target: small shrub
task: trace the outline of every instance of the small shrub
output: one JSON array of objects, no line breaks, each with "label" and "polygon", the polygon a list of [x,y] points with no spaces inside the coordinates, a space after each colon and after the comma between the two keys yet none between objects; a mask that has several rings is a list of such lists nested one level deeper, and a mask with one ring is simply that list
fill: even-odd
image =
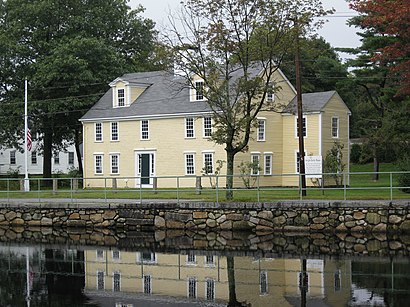
[{"label": "small shrub", "polygon": [[9,170],[7,172],[7,177],[10,178],[19,178],[20,174],[19,176],[20,166],[14,169],[9,168]]},{"label": "small shrub", "polygon": [[260,172],[261,170],[258,161],[248,162],[244,162],[242,161],[238,166],[240,174],[240,178],[241,178],[246,188],[248,189],[252,188],[255,184],[257,179],[257,176],[252,174]]}]

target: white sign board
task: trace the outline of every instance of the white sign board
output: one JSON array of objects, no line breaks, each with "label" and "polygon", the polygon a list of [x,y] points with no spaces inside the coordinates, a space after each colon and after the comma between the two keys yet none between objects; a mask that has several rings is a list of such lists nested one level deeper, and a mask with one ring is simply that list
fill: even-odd
[{"label": "white sign board", "polygon": [[306,178],[322,178],[322,156],[305,156],[305,170]]}]

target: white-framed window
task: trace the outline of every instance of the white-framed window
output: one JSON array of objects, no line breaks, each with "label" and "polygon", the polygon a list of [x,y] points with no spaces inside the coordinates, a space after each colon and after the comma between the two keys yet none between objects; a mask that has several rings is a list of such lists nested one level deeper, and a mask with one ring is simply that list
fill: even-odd
[{"label": "white-framed window", "polygon": [[213,174],[214,172],[214,154],[209,152],[208,153],[204,152],[206,153],[203,153],[203,160],[204,170],[205,174]]},{"label": "white-framed window", "polygon": [[120,260],[120,251],[118,250],[112,250],[112,259],[117,261]]},{"label": "white-framed window", "polygon": [[98,270],[96,274],[97,280],[97,290],[104,290],[105,288],[105,272],[100,270]]},{"label": "white-framed window", "polygon": [[68,151],[68,164],[70,165],[74,165],[74,152],[70,151],[69,153]]},{"label": "white-framed window", "polygon": [[202,81],[196,81],[195,84],[195,100],[198,101],[204,100],[204,82]]},{"label": "white-framed window", "polygon": [[103,260],[104,258],[104,250],[99,249],[97,250],[96,251],[96,259],[99,260]]},{"label": "white-framed window", "polygon": [[268,294],[268,272],[266,271],[261,271],[260,274],[260,293],[261,295],[265,295]]},{"label": "white-framed window", "polygon": [[208,138],[211,137],[212,133],[212,117],[203,117],[203,136],[204,138]]},{"label": "white-framed window", "polygon": [[185,118],[185,137],[188,138],[193,138],[195,137],[194,124],[194,118]]},{"label": "white-framed window", "polygon": [[137,261],[138,263],[151,264],[156,263],[156,254],[151,252],[140,252],[139,254],[138,252],[138,257]]},{"label": "white-framed window", "polygon": [[265,141],[265,134],[266,128],[265,130],[266,124],[266,120],[264,119],[258,119],[257,134],[257,141]]},{"label": "white-framed window", "polygon": [[97,174],[103,174],[103,155],[101,154],[95,154],[94,157],[94,173]]},{"label": "white-framed window", "polygon": [[274,102],[275,98],[275,96],[273,90],[274,89],[269,89],[266,94],[266,101],[269,102]]},{"label": "white-framed window", "polygon": [[215,280],[213,279],[207,278],[206,281],[206,287],[205,291],[206,295],[206,300],[211,301],[213,301],[215,298]]},{"label": "white-framed window", "polygon": [[59,152],[55,153],[53,158],[54,160],[54,164],[58,165],[59,163],[60,165],[60,159]]},{"label": "white-framed window", "polygon": [[214,255],[206,255],[204,261],[206,266],[215,266],[215,259]]},{"label": "white-framed window", "polygon": [[37,155],[36,151],[32,151],[31,156],[31,163],[32,165],[36,165],[37,163]]},{"label": "white-framed window", "polygon": [[[300,155],[298,151],[295,151],[295,167],[296,173],[299,173],[300,171]],[[306,153],[305,151],[305,155],[306,157]]]},{"label": "white-framed window", "polygon": [[143,292],[146,294],[152,294],[152,276],[150,275],[143,275]]},{"label": "white-framed window", "polygon": [[125,89],[121,88],[123,89],[117,89],[117,103],[118,107],[122,107],[125,106]]},{"label": "white-framed window", "polygon": [[110,154],[110,173],[113,174],[119,174],[119,154],[115,153],[117,154]]},{"label": "white-framed window", "polygon": [[185,153],[185,174],[188,175],[195,175],[195,154],[193,153]]},{"label": "white-framed window", "polygon": [[259,175],[260,169],[260,154],[258,153],[252,153],[251,156],[251,160],[252,166],[251,175]]},{"label": "white-framed window", "polygon": [[196,260],[196,256],[193,252],[189,252],[187,255],[186,262],[186,264],[191,265],[195,265],[197,264]]},{"label": "white-framed window", "polygon": [[272,153],[265,153],[264,156],[264,175],[272,175]]},{"label": "white-framed window", "polygon": [[149,140],[149,121],[147,120],[141,120],[140,125],[140,136],[141,140]]},{"label": "white-framed window", "polygon": [[332,117],[331,120],[331,130],[332,138],[339,138],[339,118],[337,117]]},{"label": "white-framed window", "polygon": [[103,124],[100,122],[96,123],[95,124],[95,142],[102,142],[103,140]]},{"label": "white-framed window", "polygon": [[188,280],[188,298],[196,298],[197,296],[197,281],[196,277],[189,277]]},{"label": "white-framed window", "polygon": [[117,271],[113,272],[113,290],[114,292],[118,292],[121,291],[121,273]]},{"label": "white-framed window", "polygon": [[9,161],[10,165],[16,165],[16,151],[14,150],[12,151],[10,151],[10,155],[9,159],[10,157]]},{"label": "white-framed window", "polygon": [[[302,121],[302,125],[303,137],[307,137],[307,118],[304,116],[303,115]],[[295,120],[295,124],[296,134],[295,132],[296,137],[299,137],[299,124],[298,117],[295,117],[296,121]]]},{"label": "white-framed window", "polygon": [[118,141],[119,139],[119,123],[117,122],[111,122],[111,141]]}]

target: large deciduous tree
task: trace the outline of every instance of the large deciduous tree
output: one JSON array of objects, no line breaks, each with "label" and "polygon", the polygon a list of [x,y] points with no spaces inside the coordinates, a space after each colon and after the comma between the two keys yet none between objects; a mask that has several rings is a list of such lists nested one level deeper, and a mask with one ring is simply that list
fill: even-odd
[{"label": "large deciduous tree", "polygon": [[[391,133],[391,121],[404,111],[407,104],[408,96],[406,92],[410,93],[408,76],[409,66],[409,37],[408,30],[404,31],[399,24],[408,25],[409,18],[400,19],[404,10],[408,11],[410,3],[406,1],[352,1],[352,7],[360,12],[359,16],[351,19],[350,24],[360,27],[363,31],[358,33],[361,37],[362,45],[355,49],[345,50],[357,56],[352,60],[348,61],[348,65],[352,68],[351,72],[355,75],[354,82],[358,87],[356,103],[353,107],[353,113],[356,119],[356,126],[360,128],[359,135],[364,138],[374,165],[374,179],[378,180],[378,173],[381,158],[388,152],[392,155],[392,149],[408,147],[408,142],[401,137],[393,137]],[[400,129],[395,128],[396,132],[400,131],[404,137],[409,132],[402,132],[409,129],[407,124]]]},{"label": "large deciduous tree", "polygon": [[132,10],[127,6],[127,0],[2,0],[0,5],[0,116],[2,124],[0,131],[0,144],[19,147],[23,138],[23,107],[24,79],[29,79],[29,119],[33,135],[39,135],[38,141],[44,157],[43,176],[47,178],[51,177],[51,161],[53,150],[63,149],[67,144],[74,143],[78,149],[81,138],[81,124],[77,121],[107,89],[107,81],[112,79],[125,72],[151,69],[150,60],[155,42],[154,22],[141,17],[142,7]]},{"label": "large deciduous tree", "polygon": [[351,0],[351,7],[361,14],[360,25],[366,29],[374,29],[375,35],[390,38],[389,43],[378,49],[378,52],[373,56],[372,60],[377,63],[389,63],[390,74],[400,76],[397,80],[401,87],[400,88],[398,94],[402,95],[406,95],[410,94],[410,1],[406,0]]},{"label": "large deciduous tree", "polygon": [[[226,199],[232,199],[234,158],[237,153],[246,151],[257,116],[261,110],[276,107],[267,103],[265,97],[269,91],[279,91],[280,87],[274,83],[273,75],[280,66],[285,54],[292,49],[297,33],[307,34],[315,24],[312,18],[325,14],[320,1],[291,0],[185,0],[181,16],[165,37],[174,54],[175,63],[179,70],[184,73],[187,80],[194,87],[193,75],[204,81],[204,94],[208,104],[213,112],[214,126],[213,141],[224,146],[226,153],[227,170]],[[255,75],[255,66],[264,73]]]}]

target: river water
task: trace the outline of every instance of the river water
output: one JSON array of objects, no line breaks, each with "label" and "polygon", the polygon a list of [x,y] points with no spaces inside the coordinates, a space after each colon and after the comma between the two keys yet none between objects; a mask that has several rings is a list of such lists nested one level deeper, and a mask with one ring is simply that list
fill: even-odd
[{"label": "river water", "polygon": [[[237,243],[230,245],[226,243],[223,249],[214,244],[215,248],[190,240],[196,234],[188,233],[183,235],[183,239],[166,241],[168,237],[176,234],[145,234],[138,233],[106,234],[112,239],[101,240],[101,234],[65,234],[49,230],[41,236],[40,233],[7,230],[2,232],[0,247],[0,306],[105,306],[122,307],[151,306],[356,306],[409,306],[410,296],[410,259],[408,255],[410,248],[402,243],[399,254],[395,245],[381,244],[380,250],[376,252],[347,250],[342,254],[339,249],[333,253],[326,250],[315,252],[307,245],[304,253],[295,248],[287,247],[277,251],[255,249],[251,244],[246,248]],[[273,242],[283,242],[279,239],[289,240],[289,236],[278,234]],[[369,242],[370,238],[360,237],[361,242]],[[215,240],[212,235],[208,242]]]}]

